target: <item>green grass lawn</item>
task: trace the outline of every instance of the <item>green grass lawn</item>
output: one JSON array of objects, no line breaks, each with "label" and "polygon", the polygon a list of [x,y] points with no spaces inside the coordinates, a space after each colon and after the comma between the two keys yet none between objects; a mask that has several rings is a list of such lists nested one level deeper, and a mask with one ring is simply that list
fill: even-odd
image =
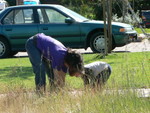
[{"label": "green grass lawn", "polygon": [[[135,29],[139,34],[143,34],[142,30],[139,28],[135,28]],[[143,29],[146,33],[150,33],[150,29],[146,28],[143,28]]]},{"label": "green grass lawn", "polygon": [[[115,93],[108,94],[106,93],[94,91],[90,89],[88,90],[84,90],[82,79],[74,77],[70,77],[67,74],[66,81],[66,86],[61,92],[49,94],[48,96],[39,97],[34,93],[31,95],[27,94],[34,91],[35,87],[34,82],[34,75],[28,57],[25,58],[18,58],[0,59],[0,73],[1,71],[0,78],[0,93],[9,94],[4,98],[0,98],[0,110],[3,113],[7,112],[12,113],[22,113],[20,112],[33,113],[150,113],[150,102],[149,98],[140,98],[135,95],[135,93],[129,91],[123,94]],[[99,54],[83,54],[84,62],[85,64],[96,61],[104,61],[108,63],[112,66],[112,73],[105,87],[108,90],[128,89],[141,88],[150,88],[150,52],[130,53],[113,53],[109,55],[102,59]],[[77,91],[77,93],[71,93],[71,91]],[[47,89],[49,87],[47,82]],[[82,91],[82,94],[79,93]]]},{"label": "green grass lawn", "polygon": [[[112,67],[113,72],[109,80],[108,81],[107,86],[110,88],[126,88],[133,87],[138,88],[145,87],[149,87],[150,83],[149,78],[150,80],[150,52],[143,52],[139,53],[114,53],[110,54],[104,58],[102,60],[99,54],[85,54],[83,55],[84,61],[85,64],[90,63],[96,61],[104,61],[110,64]],[[28,57],[24,58],[17,58],[1,59],[0,62],[0,73],[1,71],[0,78],[0,87],[1,91],[0,92],[5,91],[5,87],[3,89],[3,86],[8,86],[13,87],[11,86],[16,86],[17,84],[22,87],[31,88],[35,87],[34,86],[34,74],[33,74],[31,65],[29,61]],[[66,85],[72,88],[83,88],[83,83],[81,79],[79,78],[73,77],[69,77],[67,74],[66,80],[67,78]]]}]

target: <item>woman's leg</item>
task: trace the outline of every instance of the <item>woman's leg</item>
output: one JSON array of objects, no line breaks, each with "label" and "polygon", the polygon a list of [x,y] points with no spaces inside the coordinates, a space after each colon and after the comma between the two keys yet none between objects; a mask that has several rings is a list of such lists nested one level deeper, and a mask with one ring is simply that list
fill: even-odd
[{"label": "woman's leg", "polygon": [[41,88],[45,90],[46,81],[45,72],[45,68],[42,57],[41,53],[36,46],[35,41],[34,43],[35,39],[32,37],[28,39],[26,45],[26,49],[31,63],[33,68],[33,72],[35,73],[35,78],[36,90],[41,90]]},{"label": "woman's leg", "polygon": [[51,61],[46,59],[44,59],[45,69],[48,76],[50,87],[51,90],[54,90],[55,89],[54,78],[54,73],[51,65]]}]

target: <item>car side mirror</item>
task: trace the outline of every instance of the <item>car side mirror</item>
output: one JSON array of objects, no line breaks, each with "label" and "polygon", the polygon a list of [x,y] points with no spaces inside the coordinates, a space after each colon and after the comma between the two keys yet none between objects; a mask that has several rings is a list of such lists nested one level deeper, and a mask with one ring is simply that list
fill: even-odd
[{"label": "car side mirror", "polygon": [[65,21],[65,23],[71,24],[75,21],[74,20],[70,18],[66,18]]}]

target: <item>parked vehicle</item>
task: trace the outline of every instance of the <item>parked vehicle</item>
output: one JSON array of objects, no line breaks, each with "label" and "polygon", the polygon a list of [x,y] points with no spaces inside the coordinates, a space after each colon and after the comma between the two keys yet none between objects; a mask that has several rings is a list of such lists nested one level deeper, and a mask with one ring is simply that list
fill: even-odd
[{"label": "parked vehicle", "polygon": [[36,5],[40,3],[39,0],[23,0],[23,4],[26,5]]},{"label": "parked vehicle", "polygon": [[143,10],[141,11],[142,21],[142,25],[146,28],[150,27],[150,10]]},{"label": "parked vehicle", "polygon": [[0,10],[1,10],[5,9],[8,5],[8,3],[4,0],[0,0]]},{"label": "parked vehicle", "polygon": [[[64,7],[60,5],[22,5],[20,6],[14,6],[6,8],[5,10],[0,13],[0,58],[11,56],[21,51],[25,51],[25,43],[28,38],[38,33],[43,33],[47,35],[51,36],[62,42],[66,47],[77,48],[83,48],[87,49],[90,46],[94,53],[95,52],[105,52],[104,24],[103,21],[90,20],[69,9]],[[122,23],[114,22],[112,24],[112,42],[113,40],[112,48],[122,46],[128,43],[130,37],[137,36],[137,33],[131,25]]]}]

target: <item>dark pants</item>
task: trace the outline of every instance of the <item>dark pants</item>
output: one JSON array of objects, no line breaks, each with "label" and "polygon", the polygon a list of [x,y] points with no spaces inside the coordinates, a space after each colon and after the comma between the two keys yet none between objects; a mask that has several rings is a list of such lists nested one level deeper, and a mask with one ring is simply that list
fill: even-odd
[{"label": "dark pants", "polygon": [[29,38],[26,43],[26,49],[31,63],[33,68],[33,72],[35,73],[35,80],[36,88],[38,91],[41,87],[45,87],[46,85],[46,72],[50,81],[51,86],[52,85],[54,81],[54,76],[53,71],[51,67],[51,64],[49,60],[43,58],[41,51],[40,52],[36,45],[36,38],[35,36],[30,38]]}]

